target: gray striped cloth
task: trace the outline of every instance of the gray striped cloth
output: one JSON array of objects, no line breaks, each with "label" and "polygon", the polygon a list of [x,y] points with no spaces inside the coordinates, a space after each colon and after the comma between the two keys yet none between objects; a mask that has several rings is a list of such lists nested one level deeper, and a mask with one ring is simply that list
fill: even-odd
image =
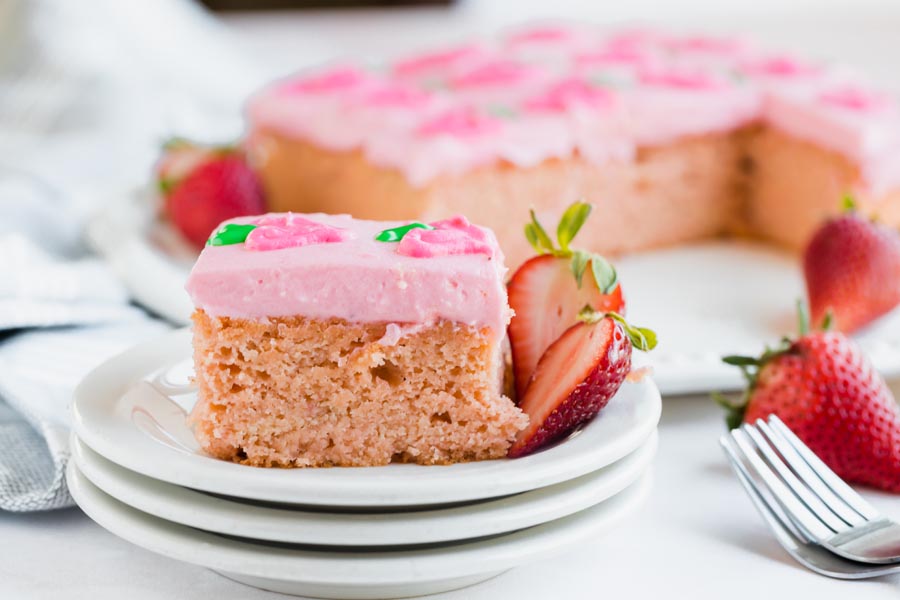
[{"label": "gray striped cloth", "polygon": [[69,410],[73,390],[82,377],[103,361],[135,343],[159,334],[168,327],[129,304],[128,295],[105,265],[93,258],[71,260],[47,253],[28,238],[17,233],[0,234],[0,318],[0,510],[23,512],[55,509],[71,505],[72,501],[65,484],[64,472],[68,460]]}]

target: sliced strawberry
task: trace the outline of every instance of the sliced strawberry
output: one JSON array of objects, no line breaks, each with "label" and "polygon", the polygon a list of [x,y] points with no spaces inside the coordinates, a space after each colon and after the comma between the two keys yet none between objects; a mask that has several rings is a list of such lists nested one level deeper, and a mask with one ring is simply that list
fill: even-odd
[{"label": "sliced strawberry", "polygon": [[562,438],[584,423],[592,419],[609,401],[619,389],[631,369],[631,343],[622,324],[608,316],[595,323],[579,322],[572,326],[548,348],[538,362],[530,384],[519,406],[530,418],[529,426],[520,433],[507,454],[511,457],[520,457]]},{"label": "sliced strawberry", "polygon": [[571,267],[571,259],[547,254],[532,258],[522,265],[513,276],[508,285],[509,304],[516,313],[509,326],[509,330],[517,397],[523,399],[528,382],[540,358],[551,344],[576,322],[576,315],[587,305],[597,311],[623,313],[625,306],[621,286],[617,284],[611,293],[603,294],[596,284],[592,270],[587,269],[583,276],[582,285],[578,286]]}]

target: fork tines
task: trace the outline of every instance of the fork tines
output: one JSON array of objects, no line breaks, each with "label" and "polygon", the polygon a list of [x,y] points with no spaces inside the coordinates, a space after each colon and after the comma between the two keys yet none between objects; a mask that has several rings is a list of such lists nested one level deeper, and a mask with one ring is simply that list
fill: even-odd
[{"label": "fork tines", "polygon": [[745,476],[759,495],[777,503],[782,513],[788,516],[803,538],[810,542],[819,542],[879,518],[879,513],[831,470],[774,414],[765,421],[761,419],[754,424],[745,424],[722,437],[721,443],[732,459],[741,462]]}]

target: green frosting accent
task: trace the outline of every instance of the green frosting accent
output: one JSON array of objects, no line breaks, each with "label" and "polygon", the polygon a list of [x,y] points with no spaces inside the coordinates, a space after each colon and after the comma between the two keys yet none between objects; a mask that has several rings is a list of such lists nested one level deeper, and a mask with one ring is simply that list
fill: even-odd
[{"label": "green frosting accent", "polygon": [[378,233],[375,237],[376,241],[385,242],[399,242],[407,233],[413,229],[421,229],[430,230],[434,229],[432,226],[418,222],[413,222],[406,225],[384,230]]},{"label": "green frosting accent", "polygon": [[258,225],[250,224],[239,224],[229,223],[221,226],[215,230],[208,240],[206,245],[217,246],[223,246],[244,243],[249,233],[255,229]]}]

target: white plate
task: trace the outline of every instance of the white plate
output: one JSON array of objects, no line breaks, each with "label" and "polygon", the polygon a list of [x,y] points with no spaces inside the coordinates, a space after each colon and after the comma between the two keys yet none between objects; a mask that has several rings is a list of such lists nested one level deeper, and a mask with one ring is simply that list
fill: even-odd
[{"label": "white plate", "polygon": [[75,429],[79,438],[100,455],[128,469],[162,481],[214,493],[266,501],[324,506],[389,507],[431,505],[492,498],[531,490],[569,480],[611,464],[637,449],[656,427],[662,409],[658,389],[649,377],[638,383],[626,383],[593,421],[560,444],[526,457],[437,466],[396,464],[380,467],[299,469],[276,469],[256,468],[211,458],[202,453],[186,423],[184,409],[193,404],[194,396],[186,382],[190,374],[190,330],[184,329],[140,345],[108,361],[90,373],[76,389],[72,410]]},{"label": "white plate", "polygon": [[127,506],[101,491],[79,472],[74,462],[70,462],[67,472],[69,488],[78,505],[96,522],[114,534],[146,549],[171,558],[211,568],[234,580],[268,590],[315,597],[357,599],[400,597],[429,594],[460,588],[485,580],[511,568],[557,553],[587,538],[595,538],[634,511],[645,497],[650,485],[648,475],[607,501],[568,517],[513,533],[470,542],[446,544],[423,549],[388,551],[324,551],[307,547],[265,543],[216,535],[160,519]]},{"label": "white plate", "polygon": [[[694,393],[742,388],[744,383],[737,369],[721,364],[721,356],[729,354],[759,354],[766,344],[776,343],[783,335],[795,332],[794,304],[805,295],[798,257],[764,244],[741,241],[716,240],[698,244],[631,255],[617,260],[617,267],[627,292],[629,317],[636,323],[654,328],[659,335],[659,347],[648,356],[636,356],[636,362],[653,364],[655,381],[664,395]],[[170,230],[155,221],[152,201],[145,192],[133,192],[114,199],[106,210],[97,215],[89,228],[89,237],[140,303],[178,323],[188,323],[192,307],[183,286],[194,257]],[[900,310],[857,337],[879,371],[887,377],[900,376]]]},{"label": "white plate", "polygon": [[[636,363],[649,359],[653,366],[654,377],[663,394],[679,394],[744,388],[745,383],[738,369],[721,363],[721,357],[728,354],[760,355],[766,344],[775,345],[782,336],[796,334],[797,324],[795,308],[796,300],[805,297],[804,283],[797,256],[759,243],[735,241],[717,241],[627,256],[617,261],[617,268],[626,291],[629,321],[653,327],[658,334],[659,346],[646,357],[636,353]],[[885,377],[900,376],[900,311],[895,311],[855,337],[877,368]]]},{"label": "white plate", "polygon": [[386,513],[354,513],[312,512],[210,495],[143,476],[123,468],[99,456],[72,435],[73,457],[80,471],[98,488],[129,506],[163,519],[213,532],[227,533],[241,537],[290,543],[330,546],[388,546],[426,544],[484,537],[519,530],[570,515],[606,500],[636,481],[652,461],[657,445],[657,435],[654,431],[648,440],[631,454],[607,467],[567,482],[499,499],[441,509]]}]

